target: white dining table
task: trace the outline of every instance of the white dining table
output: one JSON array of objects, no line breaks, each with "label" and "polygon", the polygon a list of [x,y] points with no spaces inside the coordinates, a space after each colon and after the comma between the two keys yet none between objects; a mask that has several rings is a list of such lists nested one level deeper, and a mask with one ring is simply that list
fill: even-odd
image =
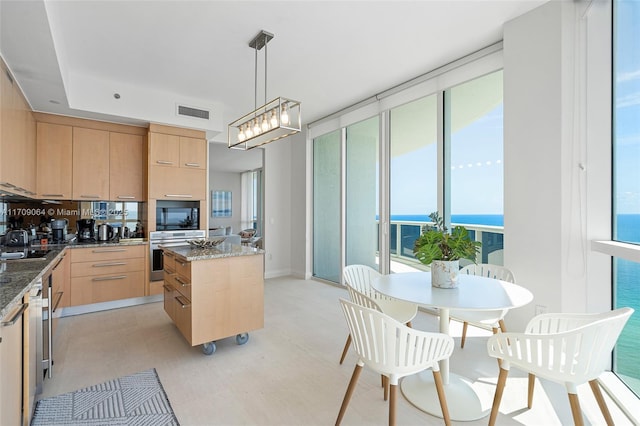
[{"label": "white dining table", "polygon": [[[449,335],[449,318],[450,310],[486,311],[516,308],[530,303],[533,299],[533,293],[521,286],[496,279],[465,274],[460,274],[458,287],[453,289],[438,288],[431,286],[431,272],[413,272],[384,275],[372,282],[373,288],[384,295],[414,303],[424,307],[437,308],[440,316],[439,332]],[[440,361],[440,369],[451,420],[460,421],[470,421],[479,419],[488,415],[491,408],[490,404],[483,405],[480,397],[474,389],[472,380],[449,371],[449,359]],[[404,396],[414,405],[424,411],[437,416],[442,417],[437,393],[431,372],[426,371],[403,379],[400,386]]]}]

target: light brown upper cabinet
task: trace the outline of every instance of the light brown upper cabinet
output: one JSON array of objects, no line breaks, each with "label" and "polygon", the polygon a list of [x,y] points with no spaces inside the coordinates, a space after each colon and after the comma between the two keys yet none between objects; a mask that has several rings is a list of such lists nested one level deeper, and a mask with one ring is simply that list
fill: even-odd
[{"label": "light brown upper cabinet", "polygon": [[118,201],[144,201],[143,194],[143,163],[144,141],[142,136],[122,133],[110,132],[109,137],[109,164],[110,174],[109,183],[110,193],[109,200]]},{"label": "light brown upper cabinet", "polygon": [[206,200],[207,171],[207,143],[204,132],[167,126],[150,124],[149,141],[148,198],[156,199]]},{"label": "light brown upper cabinet", "polygon": [[109,196],[110,162],[109,131],[73,127],[73,199],[78,200],[108,200]]},{"label": "light brown upper cabinet", "polygon": [[155,166],[174,167],[179,167],[180,161],[180,137],[176,135],[172,135],[160,133],[149,133],[149,165]]},{"label": "light brown upper cabinet", "polygon": [[180,167],[206,169],[207,151],[207,141],[203,139],[199,139],[180,136]]},{"label": "light brown upper cabinet", "polygon": [[73,132],[71,126],[38,122],[37,127],[37,165],[36,169],[37,183],[37,195],[42,198],[52,198],[62,200],[72,200],[72,152]]},{"label": "light brown upper cabinet", "polygon": [[36,194],[36,179],[35,175],[36,157],[36,124],[31,110],[22,93],[0,59],[0,187],[14,193],[31,197]]}]

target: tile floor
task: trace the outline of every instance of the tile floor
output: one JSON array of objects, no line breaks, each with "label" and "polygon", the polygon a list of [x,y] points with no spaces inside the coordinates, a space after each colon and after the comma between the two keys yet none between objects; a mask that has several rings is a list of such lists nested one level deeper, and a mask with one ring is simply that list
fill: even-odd
[{"label": "tile floor", "polygon": [[[286,277],[265,280],[265,328],[251,332],[248,344],[238,347],[234,337],[217,341],[217,352],[206,357],[199,347],[190,347],[164,312],[162,302],[133,307],[61,318],[55,338],[54,377],[46,380],[42,397],[52,396],[125,375],[155,367],[181,425],[326,425],[334,423],[356,359],[354,351],[350,351],[343,365],[337,363],[348,332],[337,299],[348,295],[345,289],[319,282]],[[507,383],[498,420],[498,425],[558,425],[573,424],[566,395],[562,386],[550,382],[537,383],[533,408],[526,410],[526,376],[514,369]],[[464,350],[459,349],[460,323],[452,322],[451,329],[457,345],[451,359],[451,370],[471,378],[485,405],[490,408],[498,372],[497,362],[486,355],[486,331],[471,327]],[[383,401],[379,376],[365,368],[344,418],[343,425],[382,425],[387,423],[388,405]],[[399,392],[397,424],[402,425],[441,425],[443,420],[425,413],[411,405]],[[580,387],[579,394],[587,425],[604,424],[603,419],[588,386]],[[421,312],[412,323],[415,328],[437,332],[437,317]],[[631,424],[610,401],[609,405],[617,425]],[[468,425],[487,425],[488,417],[472,422],[453,422]]]}]

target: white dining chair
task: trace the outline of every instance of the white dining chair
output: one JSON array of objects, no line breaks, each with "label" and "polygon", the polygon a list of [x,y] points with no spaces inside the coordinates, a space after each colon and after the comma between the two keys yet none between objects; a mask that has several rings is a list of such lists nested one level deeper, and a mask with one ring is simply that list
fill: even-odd
[{"label": "white dining chair", "polygon": [[[383,295],[375,290],[371,285],[372,281],[382,276],[378,271],[366,265],[347,265],[343,272],[343,278],[346,286],[353,288],[374,300],[379,307],[381,311],[389,315],[404,324],[411,326],[411,321],[417,314],[418,307],[416,304],[396,299]],[[350,347],[352,338],[349,334],[343,349],[340,360],[340,364],[342,364]]]},{"label": "white dining chair", "polygon": [[[461,348],[464,348],[468,325],[470,324],[484,328],[490,327],[494,334],[500,330],[503,332],[507,331],[503,320],[509,309],[501,309],[503,310],[477,311],[450,310],[450,318],[463,322],[463,327],[461,341]],[[460,274],[466,274],[498,279],[504,281],[515,283],[515,279],[513,273],[507,268],[503,266],[488,264],[471,264],[464,267],[460,270]]]},{"label": "white dining chair", "polygon": [[340,304],[353,339],[353,346],[359,356],[346,392],[336,422],[336,426],[341,423],[361,372],[364,365],[389,379],[389,425],[395,425],[396,417],[396,398],[398,381],[403,377],[431,368],[433,375],[445,424],[451,424],[438,362],[451,356],[454,346],[453,339],[446,334],[420,331],[411,328],[383,313],[340,298]]},{"label": "white dining chair", "polygon": [[495,334],[489,338],[487,345],[489,355],[502,361],[492,408],[489,425],[495,424],[509,369],[514,367],[529,373],[528,394],[528,408],[532,407],[534,385],[536,376],[555,382],[564,384],[567,390],[575,425],[584,425],[576,388],[580,384],[589,383],[607,424],[613,426],[613,421],[602,395],[597,379],[607,367],[610,360],[611,352],[625,324],[634,311],[630,308],[621,308],[615,310],[597,314],[544,314],[534,317],[528,324],[524,333],[511,332]]}]

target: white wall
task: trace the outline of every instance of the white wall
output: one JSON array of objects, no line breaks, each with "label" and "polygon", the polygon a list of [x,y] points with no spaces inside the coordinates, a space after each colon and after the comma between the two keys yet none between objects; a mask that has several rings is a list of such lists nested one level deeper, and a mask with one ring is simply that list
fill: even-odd
[{"label": "white wall", "polygon": [[219,190],[232,191],[232,217],[228,218],[224,217],[213,217],[211,209],[211,196],[209,193],[209,205],[207,205],[209,218],[209,228],[232,226],[234,234],[241,231],[241,201],[242,197],[241,188],[241,173],[229,172],[216,172],[210,169],[209,174],[209,187],[210,191]]},{"label": "white wall", "polygon": [[[597,277],[605,276],[609,264],[605,257],[592,254],[588,249],[588,234],[598,235],[610,223],[606,217],[610,204],[608,188],[610,137],[586,138],[589,132],[602,134],[602,127],[596,123],[608,120],[607,116],[593,117],[594,122],[587,126],[583,111],[588,111],[585,87],[585,53],[588,48],[585,37],[586,21],[580,18],[584,11],[575,9],[585,7],[572,2],[550,2],[507,23],[504,32],[504,95],[505,239],[504,262],[514,273],[518,283],[530,289],[534,295],[533,303],[510,313],[507,322],[510,329],[522,329],[534,314],[536,305],[540,305],[551,311],[585,311],[591,309],[608,309],[607,299],[588,303],[588,294],[605,294],[599,289],[610,283],[598,280],[589,286],[587,267]],[[588,148],[599,154],[587,157]],[[607,86],[606,80],[590,82]]]},{"label": "white wall", "polygon": [[296,228],[292,233],[292,175],[293,171],[292,150],[292,144],[305,144],[304,135],[300,133],[291,137],[265,145],[264,162],[264,194],[265,204],[264,221],[265,277],[268,278],[286,275],[290,275],[292,271],[291,257],[292,243],[292,234],[305,231]]}]

